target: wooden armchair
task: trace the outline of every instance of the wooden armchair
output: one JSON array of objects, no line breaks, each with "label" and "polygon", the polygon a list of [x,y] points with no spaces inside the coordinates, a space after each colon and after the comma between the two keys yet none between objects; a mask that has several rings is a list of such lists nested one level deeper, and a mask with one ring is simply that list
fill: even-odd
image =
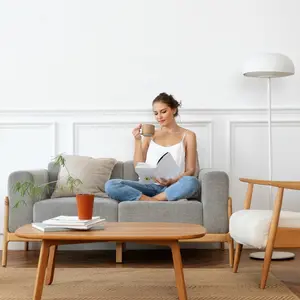
[{"label": "wooden armchair", "polygon": [[[236,241],[236,245],[233,270],[236,273],[238,269],[242,249],[243,245],[247,245],[256,247],[257,243],[253,243],[253,238],[256,231],[258,236],[263,234],[259,231],[267,228],[267,232],[265,234],[265,242],[261,244],[261,248],[265,248],[265,255],[262,270],[260,285],[261,289],[265,289],[274,248],[296,248],[300,247],[300,213],[296,212],[281,211],[284,191],[284,189],[300,190],[300,182],[280,181],[269,181],[241,178],[240,179],[241,182],[249,183],[244,203],[244,209],[233,213],[230,219],[230,236]],[[270,186],[278,188],[275,201],[274,206],[272,211],[262,210],[252,210],[250,209],[254,185],[261,185]],[[251,231],[252,229],[252,239],[248,238],[247,233]],[[262,226],[263,222],[266,227]],[[243,226],[245,230],[243,234]],[[238,229],[238,224],[241,224]]]}]

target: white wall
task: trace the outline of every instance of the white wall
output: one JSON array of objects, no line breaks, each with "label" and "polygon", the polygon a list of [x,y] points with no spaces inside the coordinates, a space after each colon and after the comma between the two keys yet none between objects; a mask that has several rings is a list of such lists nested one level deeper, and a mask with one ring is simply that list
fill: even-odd
[{"label": "white wall", "polygon": [[[151,112],[151,100],[162,91],[171,93],[184,103],[179,122],[197,133],[201,167],[212,167],[226,171],[230,176],[234,210],[241,209],[246,186],[238,181],[238,177],[268,178],[267,114],[266,110],[266,84],[264,80],[246,78],[241,75],[243,61],[254,52],[268,51],[285,53],[294,61],[296,68],[295,76],[273,80],[274,128],[274,179],[299,180],[300,116],[300,106],[298,102],[300,91],[298,67],[300,60],[298,36],[300,35],[299,0],[270,0],[150,1],[133,0],[105,1],[1,1],[0,7],[0,197],[6,195],[7,176],[11,171],[23,169],[45,168],[49,160],[57,153],[63,152],[103,156],[114,156],[121,159],[132,159],[132,144],[131,129],[136,123],[154,121]],[[268,189],[259,188],[254,192],[254,208],[267,208]],[[300,211],[299,197],[297,193],[287,192],[283,208]],[[0,225],[3,221],[3,206],[0,204]],[[116,140],[120,140],[126,147],[116,147]],[[103,137],[110,147],[104,146]]]},{"label": "white wall", "polygon": [[[297,66],[300,61],[299,49],[300,21],[299,16],[300,4],[299,0],[201,0],[154,0],[150,1],[136,0],[91,0],[87,1],[69,0],[59,0],[45,1],[37,0],[17,1],[1,0],[0,5],[0,90],[1,108],[21,109],[31,107],[44,109],[49,108],[150,108],[151,101],[160,91],[168,91],[183,101],[184,108],[231,107],[263,107],[265,103],[265,86],[263,81],[246,79],[241,76],[241,70],[244,59],[255,52],[262,51],[281,52],[291,57]],[[274,85],[274,105],[297,105],[300,91],[298,72],[293,78],[284,79]]]}]

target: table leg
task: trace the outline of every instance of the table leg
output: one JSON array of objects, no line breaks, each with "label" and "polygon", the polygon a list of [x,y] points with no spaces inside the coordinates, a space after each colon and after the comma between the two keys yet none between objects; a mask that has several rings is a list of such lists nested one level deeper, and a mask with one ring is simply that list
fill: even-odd
[{"label": "table leg", "polygon": [[33,300],[40,300],[42,295],[45,277],[45,273],[48,261],[49,251],[49,249],[51,245],[49,241],[47,241],[43,240],[42,243],[40,251],[38,266],[37,271],[35,284],[34,291]]},{"label": "table leg", "polygon": [[57,252],[57,245],[52,245],[50,248],[49,256],[48,261],[45,284],[47,285],[51,285],[53,281],[54,276],[55,264],[56,250]]},{"label": "table leg", "polygon": [[179,300],[187,300],[187,296],[185,283],[183,270],[182,261],[179,243],[175,242],[170,245],[172,251],[173,263],[175,274],[176,284],[178,292],[178,296]]}]

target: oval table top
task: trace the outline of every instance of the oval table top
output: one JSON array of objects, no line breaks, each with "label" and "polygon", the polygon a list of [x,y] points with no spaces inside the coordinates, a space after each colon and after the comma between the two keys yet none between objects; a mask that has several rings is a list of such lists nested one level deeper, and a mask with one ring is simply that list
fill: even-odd
[{"label": "oval table top", "polygon": [[33,228],[31,224],[24,225],[16,230],[15,234],[19,237],[31,239],[48,240],[69,240],[100,241],[145,241],[149,240],[164,241],[175,241],[185,239],[191,239],[203,237],[206,233],[206,229],[202,226],[197,224],[179,223],[155,222],[105,222],[105,229],[101,230],[74,230],[58,232],[43,232],[37,229]]}]

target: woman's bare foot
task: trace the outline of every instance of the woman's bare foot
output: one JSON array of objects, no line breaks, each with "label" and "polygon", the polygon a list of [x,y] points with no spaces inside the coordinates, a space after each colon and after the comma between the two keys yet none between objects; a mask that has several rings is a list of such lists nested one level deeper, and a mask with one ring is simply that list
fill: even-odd
[{"label": "woman's bare foot", "polygon": [[163,191],[162,193],[156,195],[152,197],[147,196],[143,194],[141,196],[139,200],[142,201],[167,201],[166,195]]},{"label": "woman's bare foot", "polygon": [[158,194],[153,197],[151,197],[157,201],[167,201],[166,193],[165,192],[161,192],[163,193]]},{"label": "woman's bare foot", "polygon": [[154,201],[156,200],[152,199],[152,197],[147,196],[143,194],[142,194],[139,200],[142,201]]}]

